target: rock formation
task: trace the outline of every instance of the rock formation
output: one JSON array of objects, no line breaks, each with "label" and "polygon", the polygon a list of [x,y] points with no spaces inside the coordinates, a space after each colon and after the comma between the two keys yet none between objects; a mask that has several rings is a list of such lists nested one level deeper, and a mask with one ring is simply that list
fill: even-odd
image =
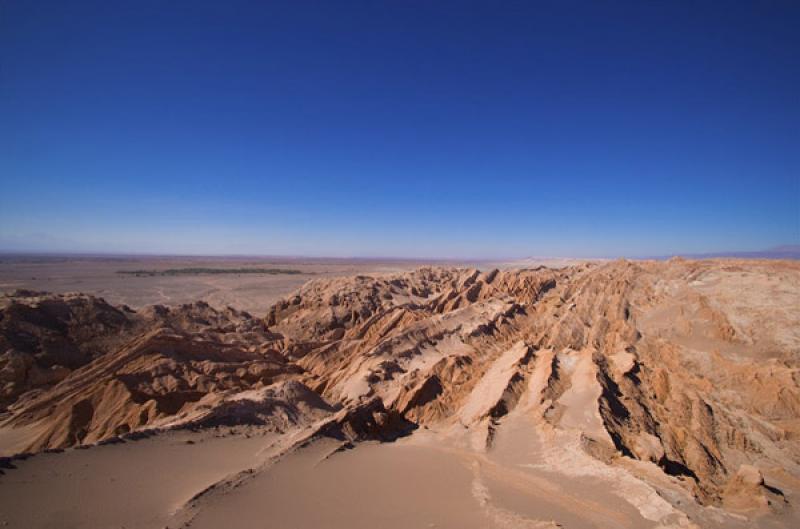
[{"label": "rock formation", "polygon": [[90,296],[20,292],[4,299],[0,318],[0,431],[15,431],[14,452],[69,447],[155,429],[256,423],[279,433],[299,425],[311,425],[316,433],[354,442],[365,439],[390,440],[422,428],[490,452],[506,426],[521,416],[534,425],[544,452],[572,447],[604,465],[621,468],[658,488],[662,479],[679,485],[701,505],[716,505],[734,511],[779,509],[788,501],[780,488],[798,483],[800,462],[800,264],[787,262],[672,260],[668,262],[614,262],[548,269],[488,271],[424,268],[411,273],[314,280],[275,305],[263,321],[230,308],[217,310],[201,302],[172,308],[157,306],[135,312]]}]

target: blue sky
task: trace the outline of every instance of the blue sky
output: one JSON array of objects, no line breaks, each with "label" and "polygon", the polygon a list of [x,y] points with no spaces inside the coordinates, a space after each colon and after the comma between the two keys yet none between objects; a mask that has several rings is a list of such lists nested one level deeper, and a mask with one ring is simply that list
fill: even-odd
[{"label": "blue sky", "polygon": [[0,2],[0,250],[44,251],[438,257],[628,256],[758,249],[800,241],[800,2],[752,2],[294,2]]}]

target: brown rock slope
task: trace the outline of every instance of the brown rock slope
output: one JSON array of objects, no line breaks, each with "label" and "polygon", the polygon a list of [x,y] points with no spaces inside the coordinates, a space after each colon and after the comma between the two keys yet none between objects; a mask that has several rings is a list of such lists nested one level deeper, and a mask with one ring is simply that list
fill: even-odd
[{"label": "brown rock slope", "polygon": [[221,312],[201,303],[174,308],[154,307],[135,313],[87,296],[12,295],[0,315],[0,380],[5,411],[0,426],[19,450],[37,450],[94,442],[141,430],[203,424],[263,424],[279,432],[303,424],[321,433],[349,439],[372,438],[387,440],[420,427],[473,449],[491,452],[498,441],[508,447],[513,425],[530,424],[534,437],[521,437],[520,444],[536,444],[545,462],[566,467],[579,453],[650,482],[665,497],[674,486],[692,495],[700,505],[719,505],[735,511],[783,509],[787,502],[783,489],[797,489],[800,468],[800,264],[786,262],[672,260],[668,262],[620,262],[555,269],[489,271],[427,268],[392,276],[363,276],[313,281],[274,306],[264,322],[229,308]]},{"label": "brown rock slope", "polygon": [[84,295],[36,296],[12,296],[0,314],[0,341],[7,349],[0,358],[0,380],[8,400],[16,399],[5,411],[2,427],[22,432],[13,448],[20,450],[36,450],[96,442],[134,431],[176,425],[203,424],[268,423],[278,429],[293,424],[308,413],[329,412],[331,408],[298,380],[303,371],[280,355],[280,336],[269,332],[263,322],[230,308],[220,312],[201,302],[170,309],[158,305],[137,313],[108,306],[103,300]]}]

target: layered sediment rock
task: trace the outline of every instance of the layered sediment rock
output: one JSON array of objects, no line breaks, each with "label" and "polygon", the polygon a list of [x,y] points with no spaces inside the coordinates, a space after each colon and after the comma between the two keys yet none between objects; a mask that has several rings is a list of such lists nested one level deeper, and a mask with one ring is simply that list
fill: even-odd
[{"label": "layered sediment rock", "polygon": [[6,298],[0,317],[0,403],[5,408],[0,429],[18,432],[18,449],[37,450],[96,442],[129,432],[190,425],[261,424],[280,432],[299,424],[314,424],[321,433],[348,440],[390,440],[420,427],[454,435],[478,432],[487,451],[508,417],[525,416],[544,436],[574,439],[586,452],[612,466],[629,459],[649,464],[690,492],[702,504],[722,505],[729,509],[775,509],[787,500],[774,480],[794,481],[800,476],[800,265],[786,262],[672,260],[668,262],[618,262],[553,269],[487,271],[429,268],[396,275],[352,277],[312,281],[274,306],[264,321],[233,309],[217,310],[201,302],[174,308],[152,307],[136,313],[84,295],[57,296],[23,293]]}]

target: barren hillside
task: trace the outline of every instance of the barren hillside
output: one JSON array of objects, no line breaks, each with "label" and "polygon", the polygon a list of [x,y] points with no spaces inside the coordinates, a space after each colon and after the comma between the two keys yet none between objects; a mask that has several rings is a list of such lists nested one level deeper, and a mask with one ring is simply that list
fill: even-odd
[{"label": "barren hillside", "polygon": [[[379,450],[432,450],[448,454],[472,481],[467,492],[485,527],[713,527],[789,526],[796,520],[794,500],[800,481],[800,266],[791,262],[671,260],[667,262],[615,262],[556,268],[492,271],[424,267],[413,272],[314,280],[274,305],[264,320],[231,308],[219,311],[201,302],[175,307],[155,306],[136,311],[81,294],[53,295],[22,291],[3,299],[0,321],[0,450],[6,455],[129,440],[154,432],[236,426],[270,432],[270,457],[254,462],[247,474],[230,476],[172,514],[189,527],[213,527],[224,509],[258,508],[259,476],[277,476],[299,454],[318,449],[337,462],[363,455],[379,467],[383,462],[371,441],[397,441]],[[440,526],[466,526],[464,520],[444,520]],[[515,507],[514,494],[530,495]],[[335,450],[356,446],[348,455]],[[303,524],[289,514],[286,523]]]}]

